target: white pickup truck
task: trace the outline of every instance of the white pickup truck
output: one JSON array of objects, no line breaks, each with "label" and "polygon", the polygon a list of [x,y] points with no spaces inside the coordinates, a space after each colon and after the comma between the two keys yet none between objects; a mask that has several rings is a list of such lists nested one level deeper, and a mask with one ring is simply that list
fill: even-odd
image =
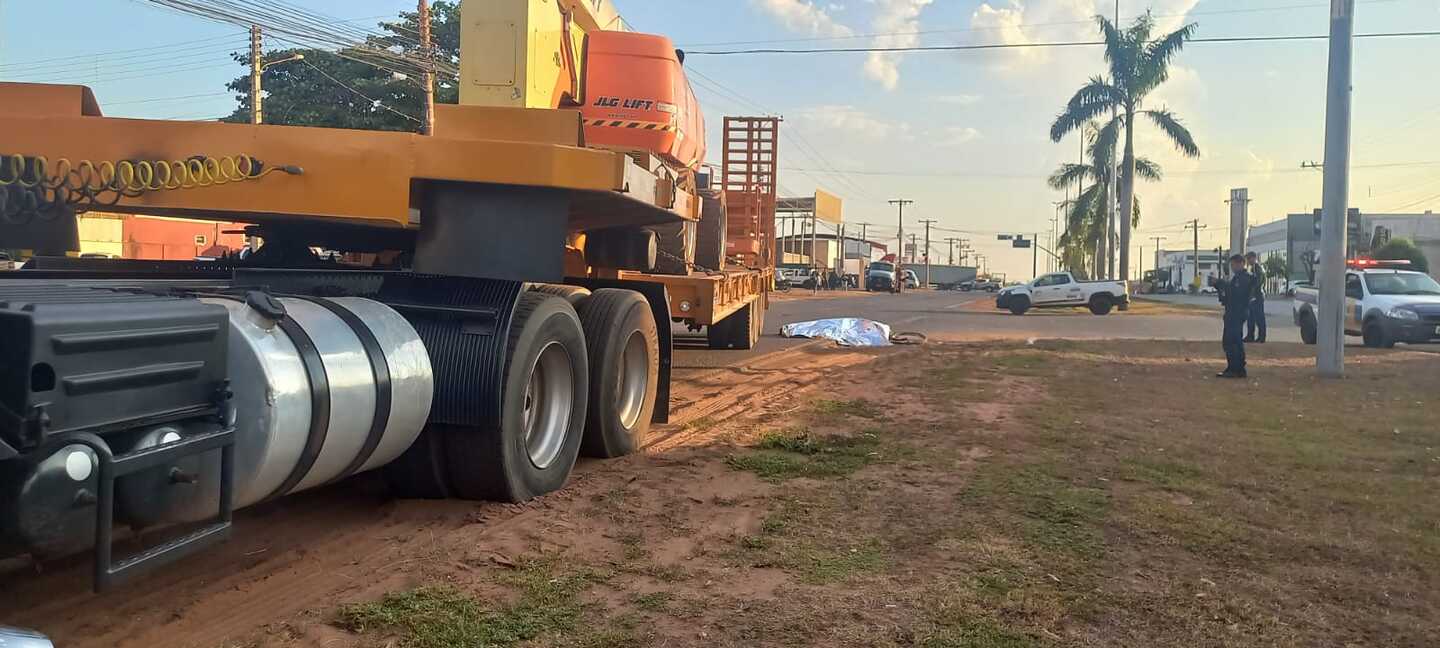
[{"label": "white pickup truck", "polygon": [[1069,271],[1044,275],[1029,283],[1003,289],[997,294],[996,307],[1002,310],[1007,310],[1016,315],[1022,315],[1034,308],[1086,307],[1095,315],[1108,315],[1115,307],[1126,308],[1130,302],[1128,283],[1124,281],[1079,281]]},{"label": "white pickup truck", "polygon": [[[1344,321],[1345,334],[1363,337],[1364,345],[1374,348],[1392,348],[1397,342],[1412,343],[1440,343],[1440,284],[1426,274],[1402,269],[1409,264],[1390,261],[1359,260],[1350,262],[1346,273],[1345,290],[1346,315]],[[1313,286],[1303,285],[1296,288],[1292,309],[1295,323],[1301,329],[1302,342],[1316,344],[1319,301],[1319,290]]]}]

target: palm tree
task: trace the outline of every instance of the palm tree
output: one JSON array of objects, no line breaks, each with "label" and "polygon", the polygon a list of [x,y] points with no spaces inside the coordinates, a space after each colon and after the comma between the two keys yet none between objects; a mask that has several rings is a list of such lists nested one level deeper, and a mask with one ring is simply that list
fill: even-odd
[{"label": "palm tree", "polygon": [[[1066,227],[1058,245],[1065,265],[1072,270],[1087,274],[1093,271],[1095,277],[1104,276],[1107,263],[1104,252],[1107,246],[1106,235],[1109,188],[1103,181],[1106,170],[1112,166],[1114,141],[1102,142],[1093,131],[1089,133],[1091,143],[1086,150],[1090,160],[1086,163],[1067,163],[1060,165],[1047,181],[1052,189],[1061,190],[1073,184],[1089,184],[1077,198],[1066,203]],[[1140,156],[1136,161],[1135,170],[1138,178],[1158,182],[1164,175],[1159,164]],[[1139,199],[1135,196],[1130,223],[1138,225],[1140,214]]]},{"label": "palm tree", "polygon": [[[1118,114],[1102,126],[1096,137],[1096,146],[1113,151],[1122,127],[1124,131],[1124,146],[1119,179],[1120,209],[1131,212],[1135,203],[1134,184],[1137,168],[1134,146],[1135,120],[1141,114],[1162,131],[1182,154],[1191,158],[1200,156],[1200,150],[1194,139],[1175,114],[1163,107],[1157,110],[1144,109],[1145,98],[1169,78],[1169,65],[1195,32],[1197,24],[1188,24],[1158,39],[1151,38],[1155,20],[1148,11],[1123,31],[1103,16],[1095,18],[1105,41],[1105,58],[1109,66],[1109,79],[1097,75],[1078,90],[1051,126],[1050,135],[1055,142],[1113,110]],[[1119,276],[1128,277],[1131,219],[1122,218],[1120,223]]]}]

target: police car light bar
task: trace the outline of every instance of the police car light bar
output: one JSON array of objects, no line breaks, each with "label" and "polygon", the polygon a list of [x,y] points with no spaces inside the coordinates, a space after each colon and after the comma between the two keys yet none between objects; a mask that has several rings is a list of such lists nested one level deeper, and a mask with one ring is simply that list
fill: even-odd
[{"label": "police car light bar", "polygon": [[1347,265],[1352,268],[1361,269],[1367,268],[1408,267],[1412,263],[1408,260],[1388,260],[1366,259],[1352,259],[1347,262]]}]

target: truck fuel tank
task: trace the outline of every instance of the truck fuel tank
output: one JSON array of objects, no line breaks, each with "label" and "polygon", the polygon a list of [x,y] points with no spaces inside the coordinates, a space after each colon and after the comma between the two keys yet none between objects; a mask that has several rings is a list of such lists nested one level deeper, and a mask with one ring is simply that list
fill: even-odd
[{"label": "truck fuel tank", "polygon": [[[228,310],[230,329],[228,359],[235,431],[235,507],[240,508],[383,466],[399,457],[418,436],[429,415],[434,389],[429,355],[411,324],[388,306],[368,299],[276,297],[253,291],[245,296],[203,298]],[[218,451],[178,461],[175,465],[123,478],[116,488],[121,517],[135,525],[197,521],[212,516],[220,488]],[[165,426],[142,433],[135,449],[167,443],[188,434],[184,426]]]}]

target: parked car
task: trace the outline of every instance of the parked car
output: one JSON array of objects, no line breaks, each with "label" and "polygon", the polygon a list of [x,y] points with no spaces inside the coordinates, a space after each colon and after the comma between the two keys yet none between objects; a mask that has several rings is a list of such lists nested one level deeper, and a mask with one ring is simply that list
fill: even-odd
[{"label": "parked car", "polygon": [[1127,281],[1079,281],[1069,271],[1044,275],[1029,283],[1006,288],[998,293],[995,304],[998,309],[1007,310],[1016,315],[1022,315],[1034,308],[1088,308],[1094,315],[1107,315],[1116,307],[1128,307],[1130,298]]},{"label": "parked car", "polygon": [[[1345,281],[1345,307],[1344,330],[1346,335],[1360,336],[1366,346],[1374,348],[1390,348],[1401,342],[1411,344],[1440,342],[1440,284],[1424,273],[1401,269],[1408,267],[1408,262],[1359,260],[1350,262]],[[1299,285],[1296,290],[1292,311],[1294,321],[1300,329],[1302,342],[1315,345],[1318,335],[1319,289],[1310,285]]]},{"label": "parked car", "polygon": [[917,289],[920,285],[919,277],[915,271],[908,268],[904,270],[905,276],[905,286],[909,289]]}]

